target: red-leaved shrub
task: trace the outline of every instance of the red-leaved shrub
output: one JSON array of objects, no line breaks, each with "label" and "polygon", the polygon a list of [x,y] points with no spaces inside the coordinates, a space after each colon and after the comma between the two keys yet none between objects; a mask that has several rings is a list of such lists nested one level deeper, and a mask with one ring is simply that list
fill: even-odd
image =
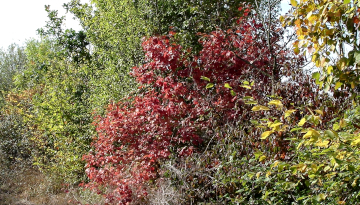
[{"label": "red-leaved shrub", "polygon": [[[208,34],[201,34],[200,42],[203,48],[197,56],[189,50],[185,51],[176,42],[173,31],[167,36],[152,37],[145,40],[142,45],[145,52],[147,64],[133,68],[132,74],[140,85],[140,94],[109,106],[107,115],[99,118],[96,123],[98,135],[93,144],[93,151],[84,157],[87,163],[87,171],[90,181],[86,186],[97,189],[100,193],[107,188],[106,196],[109,203],[125,204],[135,199],[144,201],[147,194],[146,187],[151,181],[159,177],[161,161],[173,156],[181,157],[202,149],[204,142],[208,141],[209,136],[213,136],[215,127],[245,118],[250,106],[245,106],[242,97],[251,95],[255,100],[264,98],[272,92],[274,82],[279,82],[282,73],[293,66],[287,53],[279,43],[282,35],[282,29],[272,28],[270,39],[263,25],[257,21],[255,17],[247,7],[244,14],[236,26],[225,31],[218,30]],[[245,81],[253,82],[252,89],[242,86]],[[267,46],[270,40],[271,47]]]}]

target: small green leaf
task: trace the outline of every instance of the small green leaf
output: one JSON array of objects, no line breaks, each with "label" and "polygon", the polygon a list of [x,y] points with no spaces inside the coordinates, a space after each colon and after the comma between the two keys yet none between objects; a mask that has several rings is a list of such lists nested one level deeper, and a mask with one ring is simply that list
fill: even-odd
[{"label": "small green leaf", "polygon": [[351,0],[344,0],[344,4],[349,4]]},{"label": "small green leaf", "polygon": [[254,153],[255,157],[255,159],[258,159],[263,153],[260,151],[258,151]]},{"label": "small green leaf", "polygon": [[232,89],[232,87],[227,83],[225,83],[224,87],[227,88]]},{"label": "small green leaf", "polygon": [[212,88],[214,85],[213,83],[209,83],[206,85],[206,89]]},{"label": "small green leaf", "polygon": [[309,196],[303,196],[298,198],[295,200],[299,201],[304,199],[308,197]]},{"label": "small green leaf", "polygon": [[291,132],[298,131],[304,129],[302,128],[294,128],[289,131]]},{"label": "small green leaf", "polygon": [[201,79],[204,80],[209,81],[210,83],[210,79],[204,76],[201,76]]},{"label": "small green leaf", "polygon": [[320,77],[320,73],[318,72],[316,72],[312,74],[312,78],[313,78],[318,81]]},{"label": "small green leaf", "polygon": [[232,96],[236,96],[236,94],[232,89],[230,92]]},{"label": "small green leaf", "polygon": [[325,133],[325,135],[331,139],[334,139],[336,135],[335,134],[334,132],[330,130],[327,130],[323,133]]}]

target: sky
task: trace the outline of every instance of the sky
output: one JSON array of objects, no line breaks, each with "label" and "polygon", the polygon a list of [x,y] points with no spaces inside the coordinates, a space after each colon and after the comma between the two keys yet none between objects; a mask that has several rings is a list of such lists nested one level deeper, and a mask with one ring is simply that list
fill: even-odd
[{"label": "sky", "polygon": [[[0,26],[1,30],[0,35],[0,48],[7,48],[10,44],[15,43],[22,45],[26,42],[27,39],[34,38],[38,38],[36,31],[37,29],[45,26],[48,19],[47,14],[44,7],[46,5],[50,5],[50,10],[59,10],[59,16],[65,15],[65,9],[61,6],[65,3],[69,2],[71,0],[2,0],[0,4]],[[67,13],[66,17],[65,28],[72,28],[79,31],[80,27],[77,21],[73,20],[73,15]],[[290,9],[289,0],[282,0],[282,9],[284,13]],[[81,0],[81,2],[89,2],[89,0]]]},{"label": "sky", "polygon": [[[59,16],[65,15],[66,11],[62,6],[65,3],[69,2],[71,0],[1,0],[0,7],[0,26],[1,30],[0,35],[0,48],[7,48],[10,44],[15,43],[22,45],[25,43],[27,39],[34,38],[38,38],[36,30],[39,28],[44,27],[48,18],[45,9],[45,5],[50,5],[50,10],[59,10]],[[78,22],[72,19],[73,15],[70,14],[66,15],[66,19],[65,28],[72,28],[76,30],[80,29]]]}]

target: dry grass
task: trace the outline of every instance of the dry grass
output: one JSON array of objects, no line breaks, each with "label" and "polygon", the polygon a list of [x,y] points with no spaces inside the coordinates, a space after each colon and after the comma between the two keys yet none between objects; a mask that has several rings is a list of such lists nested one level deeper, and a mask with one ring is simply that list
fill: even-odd
[{"label": "dry grass", "polygon": [[67,190],[59,188],[58,183],[53,182],[50,178],[47,177],[36,168],[28,164],[24,164],[17,162],[8,167],[6,166],[0,166],[0,205],[59,205],[82,204],[97,204],[101,205],[104,204],[102,197],[87,190],[78,187],[68,188]]}]

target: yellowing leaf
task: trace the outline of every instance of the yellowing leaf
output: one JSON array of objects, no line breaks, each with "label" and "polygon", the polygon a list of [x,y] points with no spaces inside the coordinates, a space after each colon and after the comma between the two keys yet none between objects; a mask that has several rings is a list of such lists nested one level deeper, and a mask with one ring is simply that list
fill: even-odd
[{"label": "yellowing leaf", "polygon": [[322,193],[320,194],[319,195],[319,196],[321,200],[325,200],[326,199],[326,195]]},{"label": "yellowing leaf", "polygon": [[269,102],[268,105],[274,105],[278,107],[282,107],[283,105],[280,100],[273,100]]},{"label": "yellowing leaf", "polygon": [[320,137],[320,133],[317,131],[313,129],[310,129],[303,137],[304,139],[309,138],[314,136],[315,137]]},{"label": "yellowing leaf", "polygon": [[295,0],[290,0],[291,5],[294,7],[298,6],[297,5],[297,1]]},{"label": "yellowing leaf", "polygon": [[261,134],[261,139],[265,139],[270,135],[275,132],[273,131],[266,131]]},{"label": "yellowing leaf", "polygon": [[265,110],[263,111],[270,110],[268,107],[260,105],[256,106],[255,105],[252,109],[252,111],[262,111]]},{"label": "yellowing leaf", "polygon": [[251,87],[247,85],[242,85],[239,87],[243,87],[247,89],[251,89]]},{"label": "yellowing leaf", "polygon": [[302,118],[298,124],[299,126],[303,126],[305,124],[306,120],[305,118]]},{"label": "yellowing leaf", "polygon": [[316,110],[314,111],[320,115],[323,115],[323,111],[319,110]]},{"label": "yellowing leaf", "polygon": [[355,83],[353,82],[350,83],[352,89],[356,88],[355,87]]},{"label": "yellowing leaf", "polygon": [[265,160],[266,158],[265,154],[264,156],[263,154],[259,159],[260,162]]},{"label": "yellowing leaf", "polygon": [[352,142],[351,143],[352,146],[356,146],[360,144],[360,138],[357,139]]},{"label": "yellowing leaf", "polygon": [[344,128],[346,125],[346,121],[343,119],[341,119],[339,124],[341,128]]},{"label": "yellowing leaf", "polygon": [[285,111],[285,118],[291,115],[291,114],[297,110],[294,109],[289,110]]},{"label": "yellowing leaf", "polygon": [[335,90],[336,90],[342,86],[342,83],[340,82],[336,82],[335,86]]}]

